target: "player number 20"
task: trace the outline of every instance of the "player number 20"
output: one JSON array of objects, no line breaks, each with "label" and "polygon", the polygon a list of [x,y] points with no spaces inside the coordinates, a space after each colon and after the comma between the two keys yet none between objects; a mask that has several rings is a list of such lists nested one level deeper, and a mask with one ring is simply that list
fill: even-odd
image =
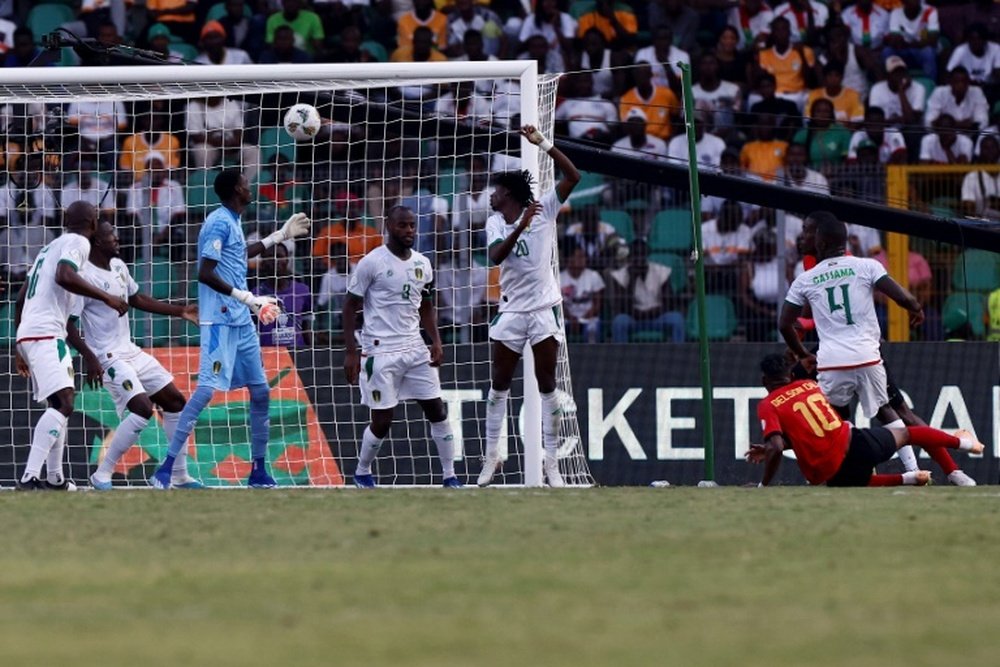
[{"label": "player number 20", "polygon": [[842,423],[839,417],[831,408],[823,395],[819,394],[810,395],[806,400],[796,402],[792,405],[792,409],[803,417],[817,437],[823,437],[825,432],[834,431],[841,427]]},{"label": "player number 20", "polygon": [[851,307],[849,297],[848,285],[839,285],[842,297],[842,303],[838,304],[836,300],[836,287],[827,287],[826,291],[828,298],[828,303],[831,314],[843,308],[846,320],[846,324],[850,325],[854,324],[851,311]]},{"label": "player number 20", "polygon": [[527,242],[519,239],[516,242],[514,250],[514,257],[527,257],[529,254],[529,248]]}]

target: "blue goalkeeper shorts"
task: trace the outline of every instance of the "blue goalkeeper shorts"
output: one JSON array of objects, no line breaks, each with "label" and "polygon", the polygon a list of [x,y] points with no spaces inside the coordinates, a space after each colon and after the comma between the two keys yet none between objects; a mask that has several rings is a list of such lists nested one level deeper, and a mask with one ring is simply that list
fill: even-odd
[{"label": "blue goalkeeper shorts", "polygon": [[201,326],[199,386],[208,386],[214,389],[224,391],[240,388],[254,384],[267,384],[259,339],[255,325],[249,324],[234,326],[215,324]]}]

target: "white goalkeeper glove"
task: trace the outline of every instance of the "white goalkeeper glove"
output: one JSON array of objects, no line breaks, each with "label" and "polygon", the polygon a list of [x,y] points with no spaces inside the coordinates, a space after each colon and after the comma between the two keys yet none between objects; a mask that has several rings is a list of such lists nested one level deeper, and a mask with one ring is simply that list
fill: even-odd
[{"label": "white goalkeeper glove", "polygon": [[266,296],[255,296],[251,292],[234,288],[230,295],[234,298],[248,306],[262,324],[268,325],[274,322],[280,313],[280,308],[278,304],[278,300],[274,297]]},{"label": "white goalkeeper glove", "polygon": [[283,242],[309,233],[311,222],[309,218],[303,213],[299,212],[292,215],[281,228],[263,239],[262,242],[266,249]]}]

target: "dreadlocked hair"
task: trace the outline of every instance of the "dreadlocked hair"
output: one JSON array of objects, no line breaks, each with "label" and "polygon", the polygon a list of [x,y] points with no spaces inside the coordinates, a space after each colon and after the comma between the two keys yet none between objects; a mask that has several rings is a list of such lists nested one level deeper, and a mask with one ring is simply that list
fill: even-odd
[{"label": "dreadlocked hair", "polygon": [[527,170],[504,171],[496,175],[493,180],[493,185],[502,186],[508,190],[512,198],[516,200],[521,206],[526,207],[534,201],[532,190],[534,179],[531,173]]}]

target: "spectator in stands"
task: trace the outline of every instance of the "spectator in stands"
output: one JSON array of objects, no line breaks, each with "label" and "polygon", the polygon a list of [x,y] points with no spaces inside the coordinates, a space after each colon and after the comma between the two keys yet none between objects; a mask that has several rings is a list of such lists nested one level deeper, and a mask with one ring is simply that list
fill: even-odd
[{"label": "spectator in stands", "polygon": [[[913,250],[908,250],[908,258],[907,287],[924,307],[925,311],[925,320],[918,328],[922,333],[923,339],[937,339],[937,329],[940,325],[940,314],[934,306],[933,292],[934,278],[930,265],[924,256]],[[874,295],[877,315],[883,330],[887,329],[888,314],[887,309],[888,300],[879,290],[875,290]],[[880,249],[871,257],[881,264],[886,270],[890,270],[888,254],[884,250]]]},{"label": "spectator in stands", "polygon": [[905,164],[907,160],[907,147],[904,137],[896,128],[887,126],[884,112],[880,107],[870,106],[865,113],[864,122],[860,129],[853,134],[848,151],[848,160],[857,160],[859,148],[862,142],[870,142],[875,149],[876,162],[883,164]]},{"label": "spectator in stands", "polygon": [[31,63],[41,54],[41,50],[36,47],[34,35],[30,28],[22,27],[15,30],[13,36],[13,48],[5,55],[3,63],[5,67],[26,67]]},{"label": "spectator in stands", "polygon": [[213,20],[206,23],[202,29],[200,44],[203,51],[196,57],[195,62],[203,64],[244,65],[253,63],[248,53],[242,49],[226,47],[226,41],[227,37],[224,26],[218,21]]},{"label": "spectator in stands", "polygon": [[13,164],[9,164],[10,174],[7,181],[0,190],[0,263],[8,272],[8,284],[18,284],[24,280],[31,265],[42,248],[55,239],[54,230],[60,226],[61,210],[52,190],[45,182],[43,176],[43,159],[41,153],[27,153],[17,158]]},{"label": "spectator in stands", "polygon": [[919,157],[921,164],[965,164],[971,161],[973,149],[973,142],[967,135],[958,132],[955,119],[947,113],[938,116],[932,126],[932,131],[924,136],[921,141]]},{"label": "spectator in stands", "polygon": [[96,39],[102,46],[109,47],[114,47],[123,45],[126,42],[119,32],[116,24],[110,21],[104,21],[97,25],[96,35]]},{"label": "spectator in stands", "polygon": [[186,215],[187,211],[183,188],[179,182],[170,178],[166,166],[166,159],[164,155],[154,150],[143,155],[143,176],[133,184],[126,196],[126,211],[135,217],[137,227],[141,232],[138,241],[151,238],[155,244],[171,244],[183,248],[187,242],[185,231]]},{"label": "spectator in stands", "polygon": [[853,126],[862,122],[864,118],[864,107],[861,101],[858,91],[843,86],[844,67],[838,62],[832,61],[823,66],[824,86],[811,91],[806,104],[806,115],[811,115],[813,106],[817,100],[824,99],[830,101],[833,107],[836,121],[841,124]]},{"label": "spectator in stands", "polygon": [[273,177],[259,184],[258,197],[255,207],[255,216],[258,222],[276,223],[285,220],[308,204],[309,198],[309,188],[297,182],[295,164],[287,157],[279,153],[275,156],[275,167]]},{"label": "spectator in stands", "polygon": [[727,18],[728,26],[732,27],[737,35],[737,48],[741,51],[754,51],[765,47],[770,35],[770,26],[774,18],[773,12],[763,0],[740,0],[739,5],[729,8]]},{"label": "spectator in stands", "polygon": [[225,13],[217,19],[226,32],[226,47],[242,49],[247,52],[252,59],[256,61],[264,47],[266,24],[266,20],[263,15],[252,13],[246,5],[246,0],[224,0]]},{"label": "spectator in stands", "polygon": [[537,0],[534,13],[523,22],[518,38],[520,44],[526,44],[532,37],[540,35],[545,38],[550,50],[566,54],[570,54],[574,52],[573,40],[576,34],[577,22],[568,13],[560,11],[558,0]]},{"label": "spectator in stands", "polygon": [[363,256],[383,243],[382,235],[374,228],[363,223],[360,214],[362,205],[358,197],[346,190],[336,194],[333,202],[335,221],[322,228],[315,238],[312,248],[312,255],[326,270],[335,265],[335,250],[346,251],[349,266],[353,268]]},{"label": "spectator in stands", "polygon": [[638,23],[635,15],[626,5],[620,4],[616,7],[614,0],[597,0],[594,10],[584,14],[578,20],[577,37],[582,37],[590,28],[597,28],[613,48],[619,48],[630,44],[638,29]]},{"label": "spectator in stands", "polygon": [[467,123],[478,124],[486,124],[491,120],[492,108],[488,98],[476,94],[475,87],[475,82],[466,80],[451,83],[447,85],[447,92],[437,99],[435,106],[435,112],[443,118],[448,118]]},{"label": "spectator in stands", "polygon": [[905,62],[900,56],[891,56],[885,60],[885,69],[887,73],[887,79],[873,85],[870,94],[868,104],[883,109],[888,123],[908,127],[921,124],[926,100],[926,91],[921,85],[914,83],[910,76]]},{"label": "spectator in stands", "polygon": [[[439,327],[446,331],[451,331],[455,341],[464,343],[486,340],[488,336],[488,323],[486,302],[489,283],[489,270],[471,260],[471,253],[469,249],[455,247],[449,251],[441,249],[439,253],[444,259],[435,271],[434,277],[435,289],[438,299],[438,309]],[[446,240],[441,236],[440,241]]]},{"label": "spectator in stands", "polygon": [[776,177],[776,184],[805,191],[814,192],[820,194],[829,194],[829,183],[823,174],[807,167],[809,153],[805,144],[800,142],[794,142],[789,145],[784,157],[784,166],[778,170]]},{"label": "spectator in stands", "polygon": [[740,166],[751,175],[755,175],[769,181],[774,180],[776,173],[784,162],[788,146],[787,142],[775,138],[775,126],[776,118],[769,114],[760,113],[754,116],[752,122],[754,140],[747,142],[742,148],[740,155]]},{"label": "spectator in stands", "polygon": [[17,29],[17,25],[11,21],[4,18],[0,18],[0,54],[5,54],[13,48],[14,44],[14,34]]},{"label": "spectator in stands", "polygon": [[[282,63],[301,64],[314,62],[312,56],[306,51],[295,46],[295,34],[291,26],[283,25],[275,29],[273,41],[260,53],[259,60],[260,64],[278,64]],[[335,62],[347,62],[342,59]]]},{"label": "spectator in stands", "polygon": [[589,139],[606,145],[610,144],[617,129],[618,111],[614,103],[596,94],[593,88],[593,77],[591,73],[584,71],[572,75],[571,82],[573,89],[572,96],[568,97],[556,108],[555,118],[558,123],[565,123],[566,131],[570,137]]},{"label": "spectator in stands", "polygon": [[[712,113],[705,109],[700,109],[695,112],[695,130],[697,161],[699,169],[716,171],[719,167],[722,154],[726,149],[726,145],[723,140],[711,133],[712,125]],[[669,160],[674,163],[687,165],[689,161],[689,148],[686,134],[680,134],[670,140],[667,148]]]},{"label": "spectator in stands", "polygon": [[538,74],[557,74],[565,71],[565,62],[560,52],[550,48],[546,39],[540,35],[534,35],[528,39],[525,45],[525,51],[517,57],[522,60],[533,60],[538,63]]},{"label": "spectator in stands", "polygon": [[[398,47],[392,54],[390,58],[391,62],[428,62],[447,61],[446,57],[434,48],[434,36],[432,30],[425,26],[419,26],[414,31],[412,39],[408,45]],[[411,89],[425,90],[432,87],[424,86],[410,86]],[[404,97],[409,97],[404,91]]]},{"label": "spectator in stands", "polygon": [[464,53],[464,44],[465,34],[470,30],[476,30],[480,35],[483,42],[483,49],[485,53],[494,57],[500,54],[502,46],[502,22],[499,16],[488,7],[476,3],[472,0],[456,0],[453,11],[448,16],[448,54],[454,57]]},{"label": "spectator in stands", "polygon": [[648,134],[646,113],[641,109],[636,107],[630,110],[625,120],[625,128],[626,136],[616,141],[611,147],[612,151],[632,156],[661,161],[666,161],[668,156],[668,146],[662,139]]},{"label": "spectator in stands", "polygon": [[197,9],[198,3],[193,0],[146,0],[145,5],[147,13],[147,24],[161,23],[167,26],[173,34],[179,37],[188,44],[195,44],[198,38]]},{"label": "spectator in stands", "polygon": [[743,209],[740,202],[731,199],[723,202],[717,218],[708,220],[702,223],[702,239],[706,269],[706,288],[711,291],[732,294],[736,293],[743,261],[749,254],[752,248],[752,232],[743,219]]},{"label": "spectator in stands", "polygon": [[457,240],[456,246],[479,251],[486,247],[485,222],[493,212],[489,202],[491,191],[489,184],[489,164],[483,155],[473,155],[470,164],[468,189],[455,194],[451,214],[451,229]]},{"label": "spectator in stands", "polygon": [[323,53],[323,43],[325,36],[322,22],[316,13],[302,8],[303,0],[282,0],[283,11],[271,14],[266,23],[266,44],[273,43],[276,29],[284,24],[291,27],[295,34],[295,46],[308,52],[311,56],[315,57]]},{"label": "spectator in stands", "polygon": [[589,204],[580,208],[578,212],[574,212],[574,221],[570,223],[566,229],[565,236],[568,244],[574,247],[582,248],[586,254],[587,266],[599,272],[612,267],[623,251],[624,243],[614,226],[601,220],[599,207],[595,204]]},{"label": "spectator in stands", "polygon": [[758,52],[758,68],[773,75],[776,81],[776,94],[795,103],[798,108],[802,110],[809,89],[815,88],[819,79],[816,60],[812,49],[800,42],[794,44],[791,40],[790,22],[787,18],[779,16],[771,22],[771,47]]},{"label": "spectator in stands", "polygon": [[601,316],[602,301],[605,283],[599,272],[587,267],[587,252],[581,245],[573,245],[567,252],[565,267],[561,272],[560,279],[563,301],[563,311],[567,334],[574,336],[582,336],[587,343],[599,343],[601,336]]},{"label": "spectator in stands", "polygon": [[902,5],[891,12],[889,22],[889,32],[884,38],[885,47],[882,52],[882,57],[899,56],[909,67],[921,70],[932,80],[937,80],[937,63],[936,59],[940,29],[937,11],[934,7],[926,4],[921,0],[902,0]]},{"label": "spectator in stands", "polygon": [[652,70],[652,85],[669,88],[676,93],[680,91],[680,74],[679,63],[685,63],[690,64],[690,54],[674,46],[674,38],[671,29],[666,26],[661,26],[654,29],[652,45],[637,50],[634,60],[637,65],[644,62],[649,64]]},{"label": "spectator in stands", "polygon": [[84,201],[91,204],[109,219],[113,219],[114,212],[117,208],[116,193],[109,183],[98,177],[92,172],[88,170],[79,172],[79,177],[70,179],[62,188],[59,199],[64,208],[77,201]]},{"label": "spectator in stands", "polygon": [[965,1],[960,0],[954,3],[936,3],[939,7],[940,23],[945,37],[953,44],[961,43],[966,30],[970,26],[977,23],[985,26],[987,33],[995,38],[1000,34],[1000,5],[992,0],[979,0]]},{"label": "spectator in stands", "polygon": [[417,226],[417,237],[413,248],[426,255],[434,262],[434,254],[437,250],[436,239],[449,230],[449,204],[447,200],[434,194],[430,188],[421,183],[420,168],[417,164],[410,163],[405,168],[400,187],[400,204],[412,210],[416,218]]},{"label": "spectator in stands", "polygon": [[317,344],[328,344],[328,330],[341,328],[340,317],[346,297],[348,281],[348,269],[347,252],[343,244],[331,248],[329,269],[322,276],[319,289],[316,294],[315,302],[317,307],[315,334]]},{"label": "spectator in stands", "polygon": [[290,242],[276,244],[264,252],[259,264],[257,286],[257,295],[277,297],[281,305],[281,312],[274,322],[259,325],[260,342],[262,346],[286,347],[292,349],[308,347],[312,341],[311,325],[313,316],[313,301],[310,289],[305,283],[294,279],[291,269],[289,246]]},{"label": "spectator in stands", "polygon": [[776,137],[781,140],[786,141],[794,131],[802,126],[802,115],[798,107],[794,102],[776,95],[776,78],[768,72],[761,72],[757,78],[757,92],[749,97],[751,103],[750,110],[752,115],[749,122],[754,123],[754,117],[768,115],[777,132]]},{"label": "spectator in stands", "polygon": [[680,102],[672,90],[664,86],[658,86],[653,83],[653,71],[650,63],[644,61],[637,64],[633,73],[635,87],[624,94],[619,103],[619,115],[623,122],[634,107],[640,109],[646,114],[648,133],[665,140],[672,135],[672,123],[681,110]]},{"label": "spectator in stands", "polygon": [[777,254],[777,237],[773,229],[761,228],[751,239],[752,250],[746,256],[740,269],[738,297],[743,315],[747,340],[753,342],[773,342],[776,338],[776,325],[779,305],[783,302],[787,287],[791,279],[789,267]]},{"label": "spectator in stands", "polygon": [[193,99],[188,103],[185,124],[188,135],[189,159],[193,166],[200,168],[210,167],[219,164],[223,158],[231,155],[239,157],[243,172],[249,183],[255,178],[258,165],[258,148],[243,142],[244,116],[243,102],[234,99],[218,96],[201,99]]},{"label": "spectator in stands", "polygon": [[615,343],[628,343],[633,332],[656,331],[661,332],[674,342],[683,342],[685,337],[685,321],[683,315],[676,310],[670,284],[671,267],[649,260],[650,250],[648,243],[642,239],[636,239],[631,243],[628,265],[609,272],[606,281],[613,318],[612,323],[612,338]]},{"label": "spectator in stands", "polygon": [[[966,173],[961,186],[961,204],[963,216],[978,217],[996,219],[1000,218],[1000,177],[995,173],[979,170]],[[979,138],[974,163],[979,164],[996,166],[1000,158],[1000,138],[993,134],[984,134]]]},{"label": "spectator in stands", "polygon": [[[758,176],[745,172],[740,163],[740,152],[733,148],[727,148],[723,153],[720,159],[720,174],[755,181],[761,180]],[[712,195],[703,195],[701,199],[701,212],[703,221],[717,217],[722,205],[727,200],[723,197]],[[743,218],[747,225],[753,227],[760,221],[764,213],[760,206],[741,201]]]},{"label": "spectator in stands", "polygon": [[869,77],[875,78],[881,75],[879,68],[879,60],[875,51],[866,49],[857,46],[850,41],[848,29],[844,25],[836,24],[830,26],[827,31],[827,48],[825,53],[819,57],[819,62],[824,66],[835,62],[843,68],[842,85],[856,91],[861,99],[867,98],[870,88]]},{"label": "spectator in stands", "polygon": [[697,81],[692,88],[692,94],[697,106],[710,111],[713,120],[712,125],[717,129],[720,136],[727,136],[734,130],[735,114],[741,110],[742,104],[741,90],[737,84],[723,80],[719,77],[719,64],[717,56],[710,51],[701,55],[697,72]]},{"label": "spectator in stands", "polygon": [[958,130],[972,134],[989,124],[988,114],[989,108],[985,95],[980,87],[970,85],[970,76],[963,66],[958,66],[949,73],[949,85],[937,86],[927,101],[925,117],[925,124],[929,129],[942,114],[948,114],[954,119]]},{"label": "spectator in stands", "polygon": [[[862,133],[862,138],[856,141],[853,137],[847,163],[843,169],[839,169],[830,176],[831,194],[834,196],[883,205],[886,203],[885,170],[880,160],[880,146]],[[903,142],[903,149],[897,157],[905,158],[906,150],[902,136],[898,135],[900,142]]]},{"label": "spectator in stands", "polygon": [[406,12],[397,20],[397,48],[407,48],[412,47],[417,29],[422,27],[431,31],[431,42],[438,50],[443,52],[448,47],[448,17],[434,8],[434,0],[412,0],[412,10]]},{"label": "spectator in stands", "polygon": [[812,166],[823,169],[841,164],[847,156],[852,133],[842,125],[836,122],[834,105],[829,99],[819,98],[814,101],[807,127],[798,131],[793,139],[793,143],[802,143],[808,151],[809,161]]},{"label": "spectator in stands", "polygon": [[829,11],[825,3],[814,0],[790,0],[784,4],[776,5],[774,12],[775,18],[785,18],[789,21],[791,32],[791,39],[793,43],[819,44],[819,35],[825,28],[829,19]]},{"label": "spectator in stands", "polygon": [[380,49],[384,52],[384,47],[377,43],[363,42],[363,36],[359,28],[354,25],[346,25],[340,32],[340,38],[338,43],[333,45],[328,54],[329,61],[339,63],[366,63],[376,61],[383,57],[375,52]]},{"label": "spectator in stands", "polygon": [[858,0],[854,5],[844,8],[841,14],[841,19],[850,32],[850,40],[853,45],[869,52],[877,52],[881,50],[884,38],[889,30],[889,12],[871,0]]},{"label": "spectator in stands", "polygon": [[624,91],[624,79],[625,71],[619,67],[624,64],[621,56],[607,48],[607,43],[602,33],[597,28],[593,28],[584,35],[583,46],[580,56],[580,69],[585,71],[590,70],[593,78],[593,91],[602,97],[610,99]]},{"label": "spectator in stands", "polygon": [[740,33],[731,26],[726,26],[721,31],[715,46],[714,53],[717,59],[719,68],[719,76],[722,80],[737,84],[742,90],[746,89],[749,78],[750,60],[745,52],[739,51],[737,47]]},{"label": "spectator in stands", "polygon": [[135,180],[141,179],[144,172],[145,156],[154,150],[162,155],[168,169],[179,169],[181,162],[181,144],[176,136],[166,131],[166,125],[169,118],[170,103],[164,100],[154,100],[135,117],[135,134],[126,137],[122,145],[119,165],[122,170],[133,172]]},{"label": "spectator in stands", "polygon": [[112,100],[71,102],[66,113],[66,120],[69,125],[75,127],[79,133],[81,161],[85,165],[111,171],[114,165],[116,146],[116,133],[127,128],[128,119],[123,102]]},{"label": "spectator in stands", "polygon": [[1000,45],[996,41],[990,40],[985,26],[981,24],[973,24],[966,29],[966,42],[955,47],[947,63],[947,69],[950,73],[959,67],[965,68],[969,75],[971,82],[978,86],[985,86],[998,82],[998,70],[1000,70]]},{"label": "spectator in stands", "polygon": [[673,36],[673,42],[684,52],[690,54],[698,48],[697,37],[700,21],[699,13],[691,8],[688,3],[681,0],[652,0],[648,5],[648,25],[655,28],[662,27],[669,28]]},{"label": "spectator in stands", "polygon": [[185,62],[188,57],[187,53],[174,48],[175,39],[169,28],[165,24],[157,23],[151,26],[147,33],[147,39],[150,49],[160,54],[166,59],[175,62]]}]

